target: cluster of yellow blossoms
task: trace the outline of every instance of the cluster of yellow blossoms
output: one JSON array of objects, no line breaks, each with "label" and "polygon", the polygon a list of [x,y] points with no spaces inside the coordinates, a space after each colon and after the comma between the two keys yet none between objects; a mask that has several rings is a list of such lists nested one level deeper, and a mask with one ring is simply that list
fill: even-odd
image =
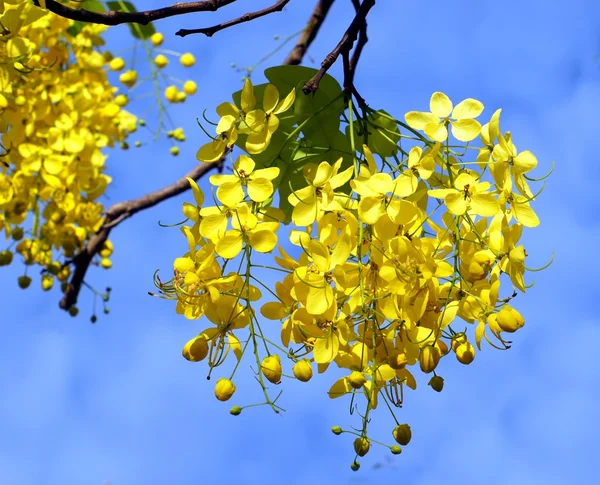
[{"label": "cluster of yellow blossoms", "polygon": [[[0,103],[3,156],[0,168],[0,228],[13,243],[0,252],[0,265],[10,264],[13,258],[13,249],[23,257],[26,266],[37,264],[47,269],[42,275],[42,287],[47,290],[53,286],[55,276],[62,282],[69,277],[70,267],[59,262],[57,258],[72,258],[87,240],[102,224],[103,206],[98,200],[112,179],[104,173],[106,156],[101,151],[122,141],[138,127],[136,117],[121,108],[115,101],[115,90],[110,84],[105,73],[106,57],[97,50],[103,43],[101,36],[105,26],[86,25],[74,36],[69,33],[72,21],[49,13],[24,0],[3,0],[0,22]],[[107,243],[102,252],[104,266],[110,266],[111,243]],[[26,274],[19,278],[19,285],[25,289],[32,279]]]},{"label": "cluster of yellow blossoms", "polygon": [[[32,282],[27,268],[36,264],[42,267],[41,284],[44,290],[52,289],[56,278],[62,282],[63,292],[71,269],[69,263],[103,223],[104,207],[100,200],[112,178],[106,174],[106,148],[118,146],[124,149],[128,148],[127,137],[145,123],[125,109],[130,97],[111,84],[110,71],[122,71],[126,66],[124,60],[103,49],[105,42],[101,36],[107,27],[76,22],[53,14],[25,0],[0,0],[0,230],[6,234],[7,245],[0,248],[0,266],[11,264],[16,253],[23,257],[25,272],[18,280],[20,288],[28,288]],[[101,250],[97,263],[104,268],[111,268],[112,243],[108,240]],[[136,70],[129,70],[120,75],[120,82],[130,91],[138,83]],[[175,87],[177,100],[182,101],[197,90],[195,84],[189,80],[181,92]],[[163,43],[163,34],[155,33],[144,44],[151,52]],[[186,138],[180,127],[165,134],[179,142]],[[191,53],[180,56],[181,64],[189,67],[195,63]],[[151,67],[161,67],[158,56]],[[170,153],[177,154],[180,148],[173,146]],[[152,82],[159,82],[158,75],[152,75]],[[77,314],[77,308],[72,308],[71,315]]]},{"label": "cluster of yellow blossoms", "polygon": [[[215,396],[225,402],[235,393],[234,377],[249,345],[266,401],[277,413],[281,409],[269,395],[266,381],[279,385],[283,374],[282,357],[288,357],[293,376],[304,383],[312,378],[314,365],[322,373],[334,364],[346,374],[332,383],[328,397],[364,397],[361,432],[333,428],[333,432],[356,434],[354,445],[357,456],[366,455],[373,440],[366,434],[370,411],[383,399],[390,410],[402,404],[404,386],[416,390],[416,370],[432,375],[428,383],[437,392],[443,389],[444,379],[436,373],[443,358],[452,354],[461,364],[472,364],[483,339],[498,349],[510,348],[506,336],[525,325],[522,315],[508,303],[527,287],[524,277],[527,253],[519,242],[523,227],[535,227],[540,223],[530,204],[534,197],[528,184],[528,174],[538,163],[531,151],[518,152],[509,133],[500,132],[499,109],[483,127],[475,119],[484,111],[481,102],[468,98],[454,107],[444,93],[433,93],[429,112],[409,112],[404,123],[377,111],[406,132],[392,157],[381,156],[382,166],[379,170],[369,140],[361,147],[354,147],[354,134],[359,126],[362,132],[393,138],[395,131],[348,115],[350,152],[334,160],[299,166],[296,157],[282,160],[290,167],[280,170],[285,144],[307,145],[301,133],[306,117],[298,121],[280,148],[263,157],[279,124],[277,114],[291,118],[295,100],[295,89],[280,103],[276,85],[261,86],[264,109],[256,108],[255,89],[247,79],[238,104],[222,103],[216,110],[221,116],[215,139],[199,149],[198,160],[213,163],[236,144],[252,156],[240,155],[233,166],[233,175],[213,175],[209,181],[216,189],[217,205],[207,205],[199,187],[191,181],[196,203],[184,203],[183,212],[194,225],[183,227],[190,251],[174,261],[174,279],[155,282],[163,297],[177,300],[177,312],[192,320],[206,315],[210,325],[184,346],[183,357],[195,362],[207,359],[211,371],[222,364],[232,351],[238,362],[230,375],[216,381]],[[292,256],[279,244],[276,266],[265,265],[265,255],[277,246],[279,225],[290,217],[295,227],[288,233],[296,255]],[[262,298],[260,286],[276,300],[261,304],[260,313],[266,320],[281,321],[281,344],[276,344],[256,309],[257,301]],[[392,435],[400,446],[410,442],[410,426],[398,422]],[[287,198],[291,215],[274,206],[286,183],[294,185]],[[256,271],[264,267],[284,276],[273,285],[262,282]],[[482,148],[449,143],[448,128],[461,143],[481,139]],[[504,279],[516,289],[501,299],[499,286]],[[294,180],[281,177],[291,166],[298,175]],[[230,413],[238,415],[243,408],[235,405]],[[400,454],[401,448],[394,444],[389,450]],[[474,326],[473,337],[465,328]]]}]

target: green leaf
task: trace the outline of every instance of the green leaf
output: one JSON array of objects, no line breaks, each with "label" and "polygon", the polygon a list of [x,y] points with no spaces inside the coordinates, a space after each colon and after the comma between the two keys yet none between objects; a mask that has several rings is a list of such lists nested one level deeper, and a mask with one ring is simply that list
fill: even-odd
[{"label": "green leaf", "polygon": [[[398,143],[400,139],[400,132],[398,126],[384,110],[379,111],[369,114],[366,120],[368,132],[367,135],[367,145],[373,153],[379,154],[382,157],[389,157],[394,155],[398,149]],[[362,145],[365,143],[363,134],[360,130],[364,129],[364,123],[360,123],[354,122],[354,129],[355,143],[357,150],[362,151]],[[349,135],[349,125],[345,131]]]},{"label": "green leaf", "polygon": [[[156,31],[152,23],[145,25],[132,23],[128,23],[128,26],[133,37],[142,40],[150,38]],[[118,1],[108,1],[106,4],[110,10],[120,12],[128,12],[132,13],[137,11],[134,5],[130,2],[116,0]]]},{"label": "green leaf", "polygon": [[[102,2],[98,0],[85,0],[80,4],[80,8],[86,10],[94,12],[106,12],[106,7]],[[70,35],[74,37],[80,33],[86,24],[85,22],[76,21],[66,30]]]}]

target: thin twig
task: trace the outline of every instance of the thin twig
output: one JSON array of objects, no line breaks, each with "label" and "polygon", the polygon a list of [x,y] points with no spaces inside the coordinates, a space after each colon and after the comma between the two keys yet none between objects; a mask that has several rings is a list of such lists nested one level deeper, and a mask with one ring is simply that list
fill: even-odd
[{"label": "thin twig", "polygon": [[145,195],[137,199],[124,201],[114,204],[107,210],[103,226],[88,242],[86,246],[71,261],[74,266],[74,270],[68,286],[59,304],[60,308],[66,310],[75,305],[87,271],[95,255],[101,250],[104,243],[108,238],[112,229],[122,222],[136,213],[154,206],[168,199],[187,191],[190,187],[187,177],[197,181],[212,169],[222,169],[223,158],[220,162],[208,164],[199,164],[183,177],[172,184],[163,188]]},{"label": "thin twig", "polygon": [[[95,12],[84,9],[74,9],[62,4],[55,0],[46,0],[46,8],[50,11],[58,15],[70,19],[90,23],[108,25],[117,25],[125,23],[134,23],[146,25],[153,21],[174,16],[197,12],[215,11],[225,6],[235,2],[237,0],[208,0],[192,2],[180,2],[176,3],[171,6],[152,10],[137,12],[119,12],[113,11],[99,12]],[[33,1],[39,6],[37,0]]]},{"label": "thin twig", "polygon": [[265,16],[271,13],[282,11],[283,9],[290,0],[279,0],[276,4],[258,11],[247,13],[237,18],[210,27],[195,29],[181,29],[175,33],[177,36],[184,37],[191,34],[203,34],[210,37],[216,33],[227,28]]},{"label": "thin twig", "polygon": [[290,65],[296,65],[300,64],[305,54],[317,35],[334,0],[319,0],[316,5],[303,32],[296,45],[285,60],[285,64]]},{"label": "thin twig", "polygon": [[308,81],[304,84],[303,91],[306,94],[314,94],[318,89],[321,79],[342,53],[349,53],[354,43],[370,9],[376,4],[375,0],[363,0],[353,20],[340,41],[334,49],[325,58],[321,64],[321,69]]}]

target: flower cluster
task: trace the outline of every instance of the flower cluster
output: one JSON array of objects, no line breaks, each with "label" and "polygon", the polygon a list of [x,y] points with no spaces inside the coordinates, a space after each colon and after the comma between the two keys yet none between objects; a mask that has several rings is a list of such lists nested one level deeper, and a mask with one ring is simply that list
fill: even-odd
[{"label": "flower cluster", "polygon": [[[507,336],[524,326],[524,318],[512,304],[517,292],[526,292],[526,252],[520,241],[523,228],[540,224],[531,204],[534,199],[528,173],[538,165],[531,151],[518,152],[509,133],[500,131],[500,109],[482,126],[476,119],[484,111],[481,102],[468,98],[454,107],[445,93],[433,93],[429,112],[408,112],[405,123],[378,112],[408,133],[402,136],[412,147],[397,146],[392,157],[382,156],[368,142],[355,148],[353,134],[359,125],[363,132],[395,133],[363,119],[353,121],[348,115],[350,153],[331,160],[304,163],[286,196],[290,214],[275,207],[273,192],[284,198],[284,182],[274,160],[240,155],[233,166],[233,175],[214,175],[210,179],[219,204],[206,207],[199,187],[191,181],[196,204],[184,203],[184,213],[195,225],[183,227],[190,251],[174,262],[174,277],[168,282],[156,282],[162,296],[177,300],[177,312],[193,320],[205,315],[212,324],[184,346],[183,356],[192,362],[207,359],[211,371],[223,363],[231,350],[239,363],[248,348],[255,359],[257,376],[268,404],[277,412],[281,409],[268,395],[266,381],[279,385],[283,374],[282,357],[288,357],[294,377],[303,382],[311,380],[314,365],[321,374],[334,365],[344,373],[330,385],[329,398],[364,398],[361,432],[333,428],[333,433],[355,433],[354,449],[358,457],[367,454],[372,440],[368,433],[369,414],[383,399],[390,410],[401,405],[405,387],[416,390],[419,371],[429,376],[428,385],[440,393],[445,382],[438,373],[444,358],[453,356],[462,364],[471,365],[484,340],[499,350],[511,347]],[[252,84],[247,80],[241,95],[241,108],[231,103],[220,104],[216,139],[198,150],[199,160],[216,161],[236,143],[250,155],[264,152],[277,128],[276,115],[293,107],[294,92],[279,103],[277,88],[269,84],[264,90],[264,110],[256,110]],[[280,223],[290,218],[292,223],[287,252],[280,243],[271,273],[284,276],[273,285],[260,281],[252,258],[255,253],[269,253],[277,246]],[[398,453],[411,440],[411,428],[394,417],[392,453]],[[217,381],[214,395],[222,401],[232,398],[237,364],[232,374]],[[260,318],[280,322],[280,345],[276,343]],[[285,140],[303,148],[309,137],[299,133],[305,118],[297,122],[298,138]],[[450,143],[448,129],[460,143],[481,139],[482,147]],[[274,298],[257,309],[261,286]],[[291,149],[286,165],[295,166],[297,149]],[[244,408],[236,405],[230,412],[236,416]],[[249,135],[241,144],[237,134]]]},{"label": "flower cluster", "polygon": [[[136,70],[126,70],[126,63],[103,48],[103,33],[108,27],[77,22],[55,15],[24,0],[1,0],[0,7],[0,229],[6,235],[7,245],[0,248],[0,267],[11,263],[20,254],[25,264],[25,273],[17,280],[21,289],[31,286],[31,265],[42,266],[41,285],[44,290],[51,290],[57,278],[66,287],[71,268],[69,264],[104,222],[104,207],[100,200],[112,178],[106,174],[106,149],[113,147],[128,148],[128,137],[146,123],[126,109],[132,89],[139,84]],[[101,249],[95,262],[103,268],[111,268],[112,243],[108,240]],[[190,80],[175,94],[179,102],[195,92],[196,85]],[[151,55],[163,41],[162,34],[157,33],[143,43]],[[165,134],[177,141],[185,141],[183,130],[178,127]],[[128,91],[122,92],[110,82],[114,72],[121,72],[119,79]],[[189,67],[195,63],[190,53],[180,56],[181,64]],[[160,81],[157,74],[150,77],[154,83]],[[176,154],[180,148],[173,146],[171,153]]]}]

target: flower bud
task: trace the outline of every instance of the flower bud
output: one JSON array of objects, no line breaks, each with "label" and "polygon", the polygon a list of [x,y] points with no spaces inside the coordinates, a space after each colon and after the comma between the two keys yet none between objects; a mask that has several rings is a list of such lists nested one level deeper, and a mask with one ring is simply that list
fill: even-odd
[{"label": "flower bud", "polygon": [[194,95],[197,91],[197,86],[195,82],[191,80],[189,80],[184,83],[183,87],[183,91],[188,95]]},{"label": "flower bud", "polygon": [[342,428],[339,426],[333,426],[331,429],[332,432],[336,435],[340,435],[342,432]]},{"label": "flower bud", "polygon": [[230,410],[230,414],[236,416],[240,415],[242,411],[242,409],[241,407],[236,405],[237,406],[233,406]]},{"label": "flower bud", "polygon": [[512,333],[521,328],[525,323],[523,318],[521,314],[516,310],[509,305],[505,305],[500,311],[497,315],[496,320],[497,325],[504,331],[507,332]]},{"label": "flower bud", "polygon": [[282,369],[281,363],[279,355],[275,354],[264,358],[261,365],[264,376],[272,383],[276,384],[281,381]]},{"label": "flower bud", "polygon": [[110,259],[106,258],[102,258],[100,264],[101,267],[105,269],[110,269],[112,266],[112,262]]},{"label": "flower bud", "polygon": [[356,461],[354,461],[351,465],[351,470],[354,471],[358,471],[360,467],[360,464]]},{"label": "flower bud", "polygon": [[0,251],[0,266],[3,266],[10,265],[13,259],[13,254],[11,251],[7,250],[2,250],[4,251]]},{"label": "flower bud", "polygon": [[53,275],[57,275],[59,272],[61,268],[61,264],[57,261],[53,261],[48,264],[46,268],[49,274]]},{"label": "flower bud", "polygon": [[198,336],[188,341],[185,345],[182,352],[183,357],[189,361],[194,362],[198,362],[203,360],[207,356],[208,352],[208,344],[206,340],[203,336]]},{"label": "flower bud", "polygon": [[180,151],[179,147],[175,146],[172,146],[170,149],[170,151],[171,155],[175,156],[179,155]]},{"label": "flower bud", "polygon": [[180,58],[180,60],[181,64],[185,67],[190,67],[194,65],[195,63],[195,57],[190,53],[184,53]]},{"label": "flower bud", "polygon": [[177,95],[178,91],[177,87],[173,85],[170,85],[165,89],[164,94],[165,97],[168,101],[173,103],[177,101]]},{"label": "flower bud", "polygon": [[119,78],[120,82],[130,88],[134,86],[137,81],[137,72],[133,70],[129,70],[121,74]]},{"label": "flower bud", "polygon": [[440,376],[435,375],[431,378],[428,384],[434,390],[437,392],[441,392],[444,386],[444,379]]},{"label": "flower bud", "polygon": [[464,333],[460,333],[454,335],[451,340],[451,344],[452,350],[456,351],[456,348],[463,343],[467,342],[467,339],[465,334]]},{"label": "flower bud", "polygon": [[442,339],[436,341],[435,345],[438,350],[440,354],[440,356],[443,356],[449,352],[448,346]]},{"label": "flower bud", "polygon": [[32,279],[28,276],[20,276],[18,279],[18,284],[21,289],[26,289],[30,286]]},{"label": "flower bud", "polygon": [[354,440],[354,449],[357,455],[363,457],[361,456],[365,456],[368,452],[370,448],[370,441],[365,437],[359,437]]},{"label": "flower bud", "polygon": [[41,281],[42,285],[42,289],[45,291],[49,291],[53,286],[54,281],[54,277],[50,274],[43,274],[42,277]]},{"label": "flower bud", "polygon": [[164,36],[162,33],[156,32],[155,33],[151,35],[150,39],[152,44],[154,47],[158,47],[162,44],[164,40]]},{"label": "flower bud", "polygon": [[394,445],[390,447],[390,449],[391,453],[396,455],[401,454],[402,450],[400,446],[396,445]]},{"label": "flower bud", "polygon": [[463,364],[467,365],[471,363],[474,359],[475,355],[475,349],[473,345],[469,342],[464,343],[459,345],[456,349],[456,356],[458,361]]},{"label": "flower bud", "polygon": [[168,65],[168,61],[167,57],[162,54],[160,54],[155,57],[154,61],[158,68],[163,68]]},{"label": "flower bud", "polygon": [[407,424],[402,424],[397,426],[392,433],[395,440],[399,445],[405,446],[409,443],[412,437],[411,427]]},{"label": "flower bud", "polygon": [[215,386],[215,395],[218,400],[222,401],[226,401],[230,399],[235,392],[236,388],[232,381],[226,378],[220,378],[217,382]]},{"label": "flower bud", "polygon": [[18,241],[22,239],[24,235],[24,231],[23,228],[19,227],[17,227],[13,229],[11,236],[13,240]]},{"label": "flower bud", "polygon": [[305,359],[297,362],[293,367],[293,373],[295,377],[299,380],[303,382],[308,382],[312,378],[313,374],[312,368],[309,360]]},{"label": "flower bud", "polygon": [[357,389],[359,389],[363,387],[363,385],[368,381],[362,373],[357,371],[353,371],[348,378],[348,380],[352,388]]},{"label": "flower bud", "polygon": [[116,71],[120,71],[125,67],[125,63],[123,59],[120,57],[115,57],[110,61],[109,65],[111,70]]},{"label": "flower bud", "polygon": [[69,315],[73,317],[75,317],[78,315],[79,311],[80,310],[76,307],[75,306],[71,306],[68,310]]},{"label": "flower bud", "polygon": [[432,345],[428,345],[420,349],[419,361],[421,370],[425,373],[429,373],[433,371],[437,366],[439,362],[440,358],[440,354],[438,349]]}]

